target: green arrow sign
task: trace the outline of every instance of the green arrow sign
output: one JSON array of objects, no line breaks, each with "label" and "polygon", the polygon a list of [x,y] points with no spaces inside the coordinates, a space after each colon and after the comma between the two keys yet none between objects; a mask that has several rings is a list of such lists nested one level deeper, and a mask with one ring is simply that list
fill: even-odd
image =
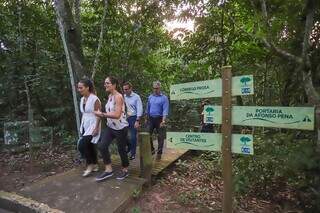
[{"label": "green arrow sign", "polygon": [[[215,79],[213,80],[202,81],[171,85],[170,90],[170,100],[195,99],[200,98],[219,97],[223,96],[222,95],[222,79]],[[253,75],[246,75],[242,76],[237,76],[232,78],[232,96],[245,95],[249,95],[254,94],[253,83]]]},{"label": "green arrow sign", "polygon": [[[167,132],[167,147],[170,148],[183,149],[202,150],[221,151],[222,139],[222,133],[208,133],[186,132]],[[236,134],[232,134],[232,152],[242,154],[253,154],[253,139],[252,135]]]},{"label": "green arrow sign", "polygon": [[[232,125],[252,126],[269,127],[284,128],[295,129],[314,130],[314,107],[270,107],[266,106],[262,107],[258,106],[232,106]],[[221,106],[213,106],[209,105],[204,107],[204,123],[222,124],[222,111]]]}]

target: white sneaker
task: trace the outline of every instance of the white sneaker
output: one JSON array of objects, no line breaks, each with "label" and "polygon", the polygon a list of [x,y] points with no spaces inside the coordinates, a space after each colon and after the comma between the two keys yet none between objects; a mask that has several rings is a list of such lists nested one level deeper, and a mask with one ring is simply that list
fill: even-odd
[{"label": "white sneaker", "polygon": [[84,171],[82,176],[85,177],[89,176],[92,172],[94,170],[90,169],[87,169]]}]

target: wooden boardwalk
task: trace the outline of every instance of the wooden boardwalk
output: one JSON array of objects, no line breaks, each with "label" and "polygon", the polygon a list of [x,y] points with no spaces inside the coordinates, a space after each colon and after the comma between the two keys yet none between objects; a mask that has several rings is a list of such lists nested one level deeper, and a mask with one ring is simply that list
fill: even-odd
[{"label": "wooden boardwalk", "polygon": [[[160,161],[155,160],[156,155],[153,156],[153,162],[152,175],[155,176],[159,174],[178,159],[188,151],[186,150],[166,149],[164,149],[164,153]],[[139,151],[137,148],[137,157],[134,161],[130,161],[129,171],[130,169],[130,174],[131,174],[136,177],[139,177],[140,171],[140,164]],[[113,164],[115,164],[114,168],[119,168],[121,164],[120,159],[118,155],[114,155],[113,154],[112,159]]]},{"label": "wooden boardwalk", "polygon": [[[141,191],[143,186],[146,182],[146,180],[139,177],[140,173],[140,169],[139,154],[136,159],[129,162],[131,163],[129,169],[130,174],[129,177],[122,181],[118,181],[113,177],[103,182],[98,183],[94,180],[94,176],[85,178],[81,177],[83,168],[76,168],[67,172],[46,178],[36,183],[22,189],[18,194],[32,199],[38,202],[47,204],[49,207],[66,212],[86,213],[113,212],[122,212],[123,210],[132,199],[134,195]],[[152,174],[157,175],[187,152],[186,150],[182,150],[164,149],[164,153],[161,160],[159,161],[154,160]],[[120,161],[118,156],[113,156],[112,158],[115,172],[120,169]],[[100,165],[102,170],[103,165],[101,161]]]}]

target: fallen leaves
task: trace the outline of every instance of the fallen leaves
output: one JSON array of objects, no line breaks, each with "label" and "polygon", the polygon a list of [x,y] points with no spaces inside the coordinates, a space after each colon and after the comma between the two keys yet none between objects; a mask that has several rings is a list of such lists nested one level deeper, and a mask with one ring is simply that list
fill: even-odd
[{"label": "fallen leaves", "polygon": [[75,166],[74,162],[75,150],[61,146],[43,146],[34,151],[16,152],[12,152],[9,150],[1,150],[0,161],[1,174],[0,179],[0,190],[13,191],[19,189],[27,184],[38,180],[42,178],[56,174],[67,170]]}]

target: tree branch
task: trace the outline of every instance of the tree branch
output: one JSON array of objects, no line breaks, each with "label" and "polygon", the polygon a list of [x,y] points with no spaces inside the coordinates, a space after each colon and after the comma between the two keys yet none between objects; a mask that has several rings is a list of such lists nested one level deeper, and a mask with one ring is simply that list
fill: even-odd
[{"label": "tree branch", "polygon": [[92,74],[91,78],[93,81],[96,74],[98,65],[99,65],[100,61],[100,57],[102,45],[104,36],[105,26],[106,19],[108,6],[108,0],[105,0],[104,3],[104,8],[103,15],[101,21],[100,34],[98,43],[98,47],[96,52],[94,61],[92,70]]},{"label": "tree branch", "polygon": [[[285,58],[288,60],[293,61],[296,63],[301,64],[302,62],[302,58],[296,56],[282,49],[277,47],[270,42],[265,38],[259,38],[269,50],[273,51],[273,52],[277,53],[278,56]],[[258,37],[254,36],[246,31],[246,30],[236,24],[235,19],[234,21],[233,17],[229,17],[232,22],[233,22],[234,26],[235,26],[239,29],[244,33],[249,36],[253,38],[257,38]]]},{"label": "tree branch", "polygon": [[268,31],[271,26],[268,18],[268,16],[267,9],[265,0],[260,0],[261,5],[261,9],[262,13],[265,23],[268,28]]},{"label": "tree branch", "polygon": [[290,53],[280,48],[275,46],[273,43],[269,42],[268,42],[266,38],[262,38],[262,40],[266,47],[274,52],[279,56],[291,61],[293,61],[298,64],[302,64],[303,62],[302,58],[301,58]]},{"label": "tree branch", "polygon": [[[263,16],[265,24],[267,28],[267,38],[263,38],[261,39],[265,46],[269,49],[276,53],[279,56],[291,61],[293,61],[296,63],[301,65],[303,62],[302,58],[294,55],[274,45],[268,38],[271,26],[270,22],[269,22],[267,9],[266,2],[265,0],[260,0],[262,16]],[[250,2],[254,5],[252,1]]]},{"label": "tree branch", "polygon": [[302,45],[302,57],[305,61],[307,67],[311,67],[310,56],[309,58],[308,52],[310,49],[311,45],[310,36],[312,29],[314,25],[314,17],[316,8],[316,4],[315,0],[306,0],[305,11],[306,9],[306,20],[304,34]]}]

